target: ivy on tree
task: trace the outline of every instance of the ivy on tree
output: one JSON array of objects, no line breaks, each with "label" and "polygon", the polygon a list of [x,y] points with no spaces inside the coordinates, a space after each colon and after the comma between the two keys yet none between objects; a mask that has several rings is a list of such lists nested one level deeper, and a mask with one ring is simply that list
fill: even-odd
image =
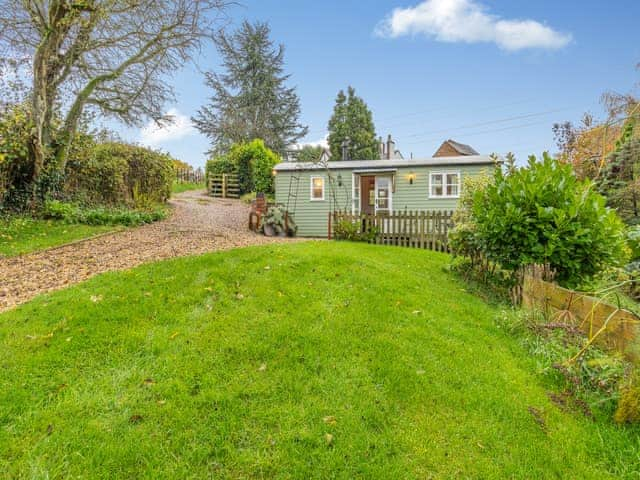
[{"label": "ivy on tree", "polygon": [[347,141],[348,159],[353,160],[379,159],[379,147],[371,112],[364,100],[356,95],[354,87],[349,86],[346,96],[342,89],[337,96],[333,114],[328,125],[329,134],[328,141],[332,160],[342,160],[343,143]]},{"label": "ivy on tree", "polygon": [[280,45],[276,47],[270,37],[270,29],[267,23],[250,23],[245,21],[239,29],[231,34],[220,32],[216,37],[216,45],[221,56],[224,72],[220,74],[211,72],[206,73],[206,84],[213,92],[210,102],[201,108],[193,119],[195,126],[212,141],[211,155],[225,154],[233,144],[250,142],[255,139],[262,139],[267,147],[282,154],[285,150],[307,134],[308,128],[299,123],[300,103],[295,89],[286,85],[291,75],[284,74],[284,47]]}]

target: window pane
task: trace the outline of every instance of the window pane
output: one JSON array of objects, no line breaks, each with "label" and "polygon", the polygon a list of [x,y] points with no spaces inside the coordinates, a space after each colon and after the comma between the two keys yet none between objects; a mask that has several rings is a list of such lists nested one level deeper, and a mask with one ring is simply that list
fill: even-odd
[{"label": "window pane", "polygon": [[431,174],[431,196],[443,196],[443,174]]},{"label": "window pane", "polygon": [[377,192],[377,209],[380,210],[380,209],[387,210],[389,209],[390,185],[390,179],[386,177],[379,177],[376,179],[377,185],[376,184]]},{"label": "window pane", "polygon": [[315,199],[323,199],[324,180],[323,178],[319,178],[317,177],[312,179],[312,198]]},{"label": "window pane", "polygon": [[459,181],[458,178],[458,174],[448,174],[447,177],[447,195],[450,196],[457,196],[458,194],[458,185]]}]

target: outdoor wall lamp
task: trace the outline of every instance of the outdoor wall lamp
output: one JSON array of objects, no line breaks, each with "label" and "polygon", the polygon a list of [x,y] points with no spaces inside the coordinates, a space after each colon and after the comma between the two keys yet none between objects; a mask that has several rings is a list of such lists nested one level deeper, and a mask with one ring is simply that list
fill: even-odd
[{"label": "outdoor wall lamp", "polygon": [[414,172],[410,172],[407,177],[409,181],[409,184],[413,185],[415,178],[416,180],[416,174]]}]

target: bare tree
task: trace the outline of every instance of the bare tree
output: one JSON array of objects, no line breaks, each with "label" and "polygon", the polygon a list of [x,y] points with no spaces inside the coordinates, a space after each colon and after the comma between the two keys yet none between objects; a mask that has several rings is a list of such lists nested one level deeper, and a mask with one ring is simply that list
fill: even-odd
[{"label": "bare tree", "polygon": [[[107,116],[115,117],[130,125],[139,125],[148,117],[163,122],[163,105],[174,97],[174,91],[168,80],[171,74],[193,58],[205,39],[210,38],[227,2],[223,0],[0,0],[0,56],[16,58],[32,57],[31,86],[31,110],[34,127],[30,146],[33,158],[33,179],[35,185],[48,161],[55,161],[55,168],[64,168],[69,145],[85,108],[92,107]],[[54,113],[61,111],[61,119],[56,122]]]}]

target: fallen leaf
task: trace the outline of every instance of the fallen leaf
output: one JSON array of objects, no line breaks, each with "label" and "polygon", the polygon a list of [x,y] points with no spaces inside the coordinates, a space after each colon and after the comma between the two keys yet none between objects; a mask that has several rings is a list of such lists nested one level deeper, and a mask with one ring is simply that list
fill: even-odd
[{"label": "fallen leaf", "polygon": [[145,385],[153,385],[155,383],[153,379],[149,378],[148,378],[143,381],[144,386]]},{"label": "fallen leaf", "polygon": [[266,266],[265,265],[264,270],[269,270],[272,268],[270,266]]},{"label": "fallen leaf", "polygon": [[97,303],[101,301],[102,301],[103,297],[102,295],[92,295],[90,298],[90,299],[93,303]]},{"label": "fallen leaf", "polygon": [[421,369],[420,369],[415,372],[419,375],[424,375],[426,373],[425,370]]},{"label": "fallen leaf", "polygon": [[333,441],[334,441],[334,437],[332,434],[328,433],[326,433],[324,437],[325,437],[325,442],[326,440],[327,445],[332,445]]},{"label": "fallen leaf", "polygon": [[412,314],[417,315],[422,313],[422,311],[420,310],[414,310],[412,313]]},{"label": "fallen leaf", "polygon": [[166,400],[158,400],[157,403],[158,405],[162,405],[161,406],[166,404]]},{"label": "fallen leaf", "polygon": [[336,420],[335,416],[325,416],[323,419],[324,423],[330,425],[334,425],[336,424]]},{"label": "fallen leaf", "polygon": [[262,363],[258,369],[258,371],[265,372],[267,368],[267,364],[266,363]]},{"label": "fallen leaf", "polygon": [[137,414],[134,414],[136,415],[132,415],[129,419],[129,422],[133,424],[137,424],[142,422],[143,421],[143,417],[141,415]]},{"label": "fallen leaf", "polygon": [[51,435],[53,432],[53,425],[51,424],[50,423],[47,427],[47,435]]},{"label": "fallen leaf", "polygon": [[241,293],[237,293],[236,296],[237,299],[240,300],[244,299],[244,295]]},{"label": "fallen leaf", "polygon": [[172,340],[176,338],[179,334],[179,332],[174,332],[169,338]]}]

